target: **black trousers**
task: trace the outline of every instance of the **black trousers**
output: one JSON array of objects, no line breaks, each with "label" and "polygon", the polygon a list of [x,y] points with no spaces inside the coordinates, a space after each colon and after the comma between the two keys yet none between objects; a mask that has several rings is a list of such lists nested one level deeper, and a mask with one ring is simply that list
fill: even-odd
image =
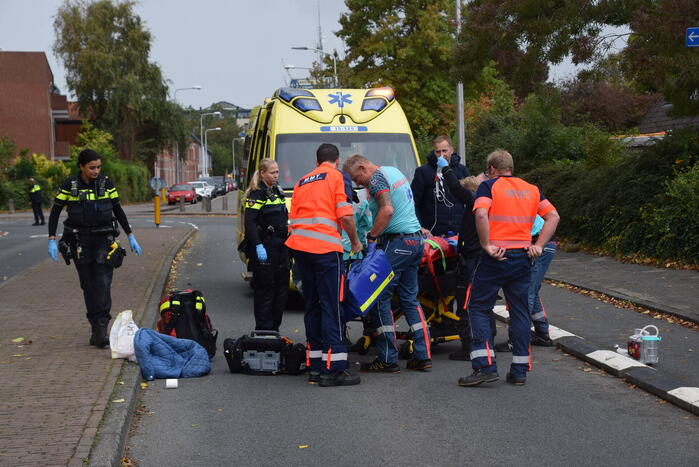
[{"label": "black trousers", "polygon": [[35,223],[39,223],[43,224],[45,222],[44,219],[41,202],[31,202],[31,204],[35,220]]},{"label": "black trousers", "polygon": [[460,319],[456,327],[463,344],[470,343],[470,329],[467,309],[465,309],[465,305],[475,269],[478,259],[479,253],[464,254],[463,252],[459,252],[457,267],[456,292],[456,301],[457,307],[456,314]]},{"label": "black trousers", "polygon": [[249,253],[250,265],[253,277],[255,330],[279,330],[287,300],[290,274],[288,249],[284,244],[285,238],[271,237],[262,242],[268,255],[267,261],[262,263],[258,261],[254,246]]},{"label": "black trousers", "polygon": [[104,263],[104,254],[112,240],[104,235],[82,235],[79,240],[83,258],[74,262],[79,276],[81,289],[83,290],[84,299],[87,312],[86,315],[89,321],[104,319],[111,319],[111,286],[113,274],[113,268]]}]

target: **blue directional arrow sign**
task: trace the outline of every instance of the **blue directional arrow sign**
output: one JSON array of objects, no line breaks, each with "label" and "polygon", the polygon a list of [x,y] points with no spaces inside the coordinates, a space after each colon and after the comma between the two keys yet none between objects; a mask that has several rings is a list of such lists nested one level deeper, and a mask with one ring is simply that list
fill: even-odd
[{"label": "blue directional arrow sign", "polygon": [[685,41],[686,47],[699,47],[699,27],[694,27],[692,28],[687,28],[686,33]]}]

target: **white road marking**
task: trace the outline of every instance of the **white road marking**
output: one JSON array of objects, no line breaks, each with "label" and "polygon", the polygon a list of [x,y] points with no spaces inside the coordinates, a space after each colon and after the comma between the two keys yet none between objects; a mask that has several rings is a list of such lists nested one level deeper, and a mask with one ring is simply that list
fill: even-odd
[{"label": "white road marking", "polygon": [[680,387],[667,392],[668,394],[696,406],[699,406],[699,388],[695,387]]},{"label": "white road marking", "polygon": [[[555,340],[559,338],[568,336],[579,337],[579,336],[552,325],[549,325],[549,334],[551,339]],[[509,320],[509,313],[505,306],[501,305],[496,305],[493,309],[494,313],[507,320]]]},{"label": "white road marking", "polygon": [[554,340],[558,339],[562,337],[579,337],[579,336],[552,325],[549,324],[549,334],[551,339]]},{"label": "white road marking", "polygon": [[160,225],[159,228],[172,228],[172,226],[166,225]]},{"label": "white road marking", "polygon": [[595,360],[615,369],[621,371],[634,367],[647,367],[647,366],[634,359],[609,350],[597,350],[586,355],[586,357]]},{"label": "white road marking", "polygon": [[32,235],[28,238],[44,238],[48,237],[48,234],[34,234],[36,235]]}]

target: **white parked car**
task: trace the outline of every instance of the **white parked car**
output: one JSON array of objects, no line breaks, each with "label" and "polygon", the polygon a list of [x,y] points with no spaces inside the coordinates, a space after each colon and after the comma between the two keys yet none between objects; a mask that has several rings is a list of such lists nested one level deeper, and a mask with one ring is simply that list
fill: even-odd
[{"label": "white parked car", "polygon": [[207,183],[202,181],[191,181],[186,184],[192,185],[195,191],[200,198],[207,197],[212,197],[213,187]]}]

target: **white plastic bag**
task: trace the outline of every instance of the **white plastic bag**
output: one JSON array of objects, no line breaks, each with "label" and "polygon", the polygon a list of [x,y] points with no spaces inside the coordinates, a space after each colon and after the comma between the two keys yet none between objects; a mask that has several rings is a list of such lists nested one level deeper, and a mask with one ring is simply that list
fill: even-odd
[{"label": "white plastic bag", "polygon": [[112,353],[112,359],[125,358],[131,361],[136,362],[134,346],[134,338],[138,327],[132,317],[132,310],[126,310],[119,313],[114,322],[110,331],[110,345]]}]

